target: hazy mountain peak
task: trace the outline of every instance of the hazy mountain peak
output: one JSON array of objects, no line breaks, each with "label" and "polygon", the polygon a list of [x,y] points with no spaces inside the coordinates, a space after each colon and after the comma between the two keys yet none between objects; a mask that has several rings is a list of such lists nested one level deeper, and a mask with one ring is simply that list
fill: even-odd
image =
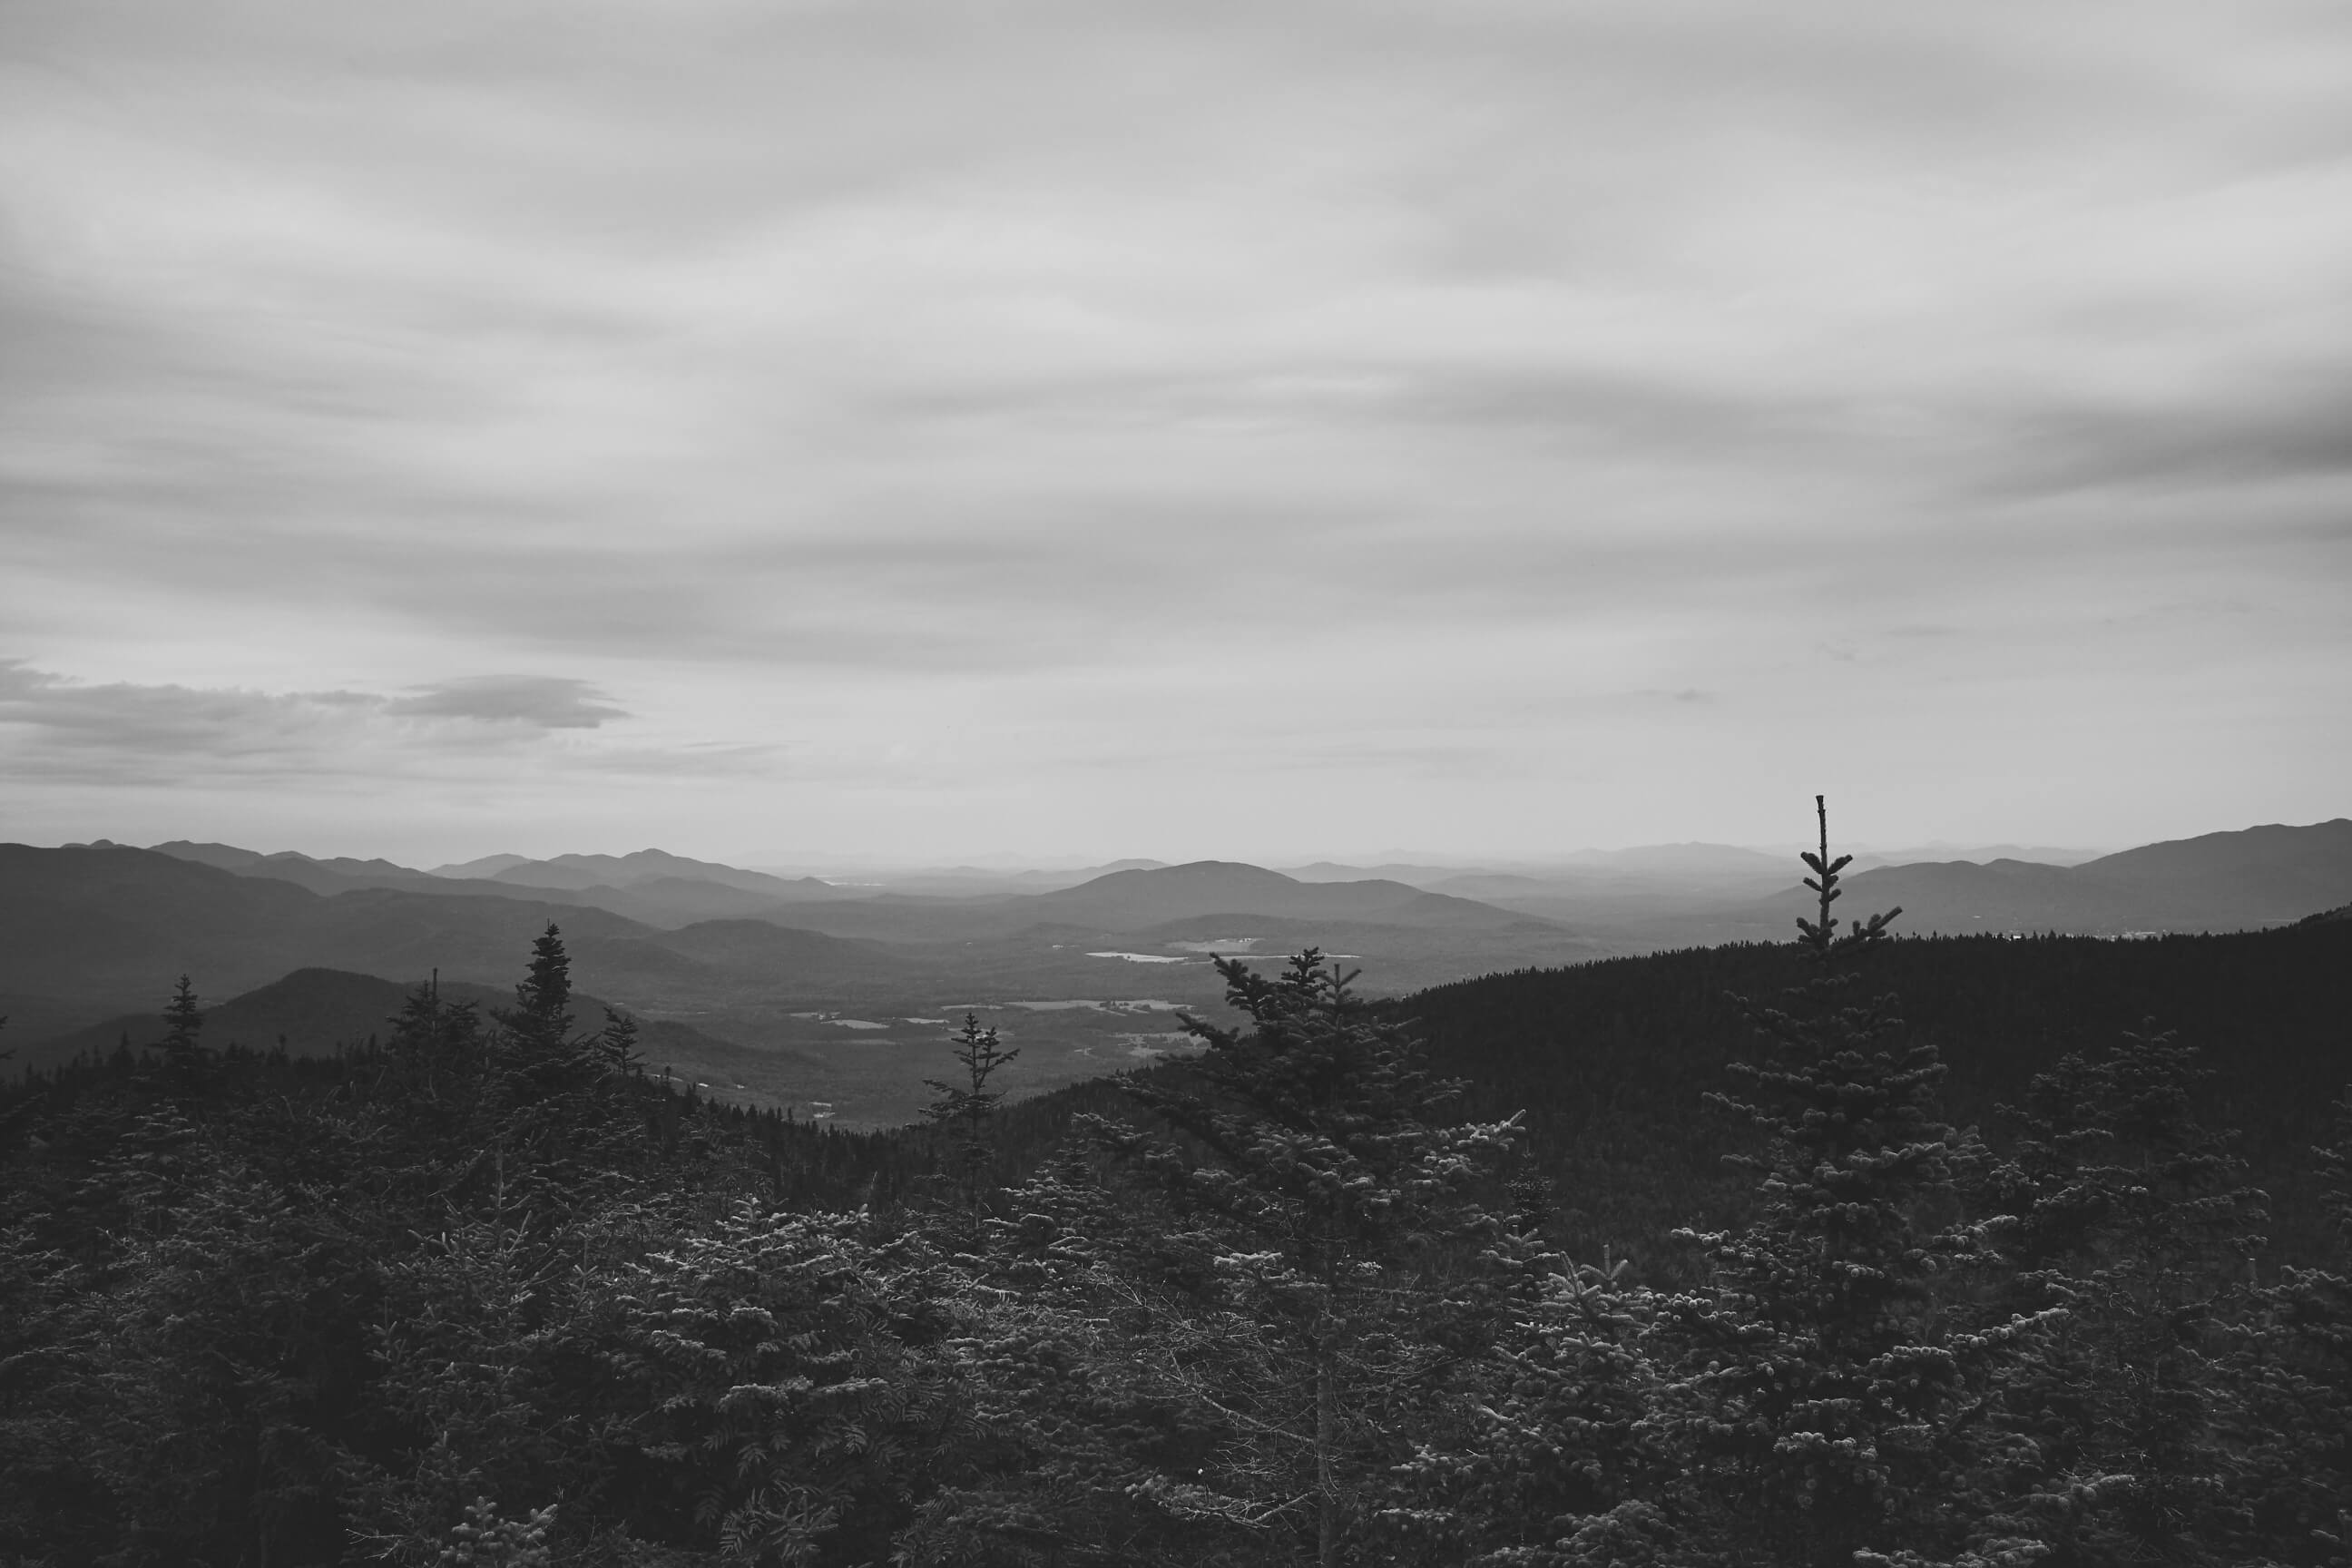
[{"label": "hazy mountain peak", "polygon": [[[220,843],[174,840],[148,847],[154,851],[181,859],[236,872],[271,858],[262,852]],[[107,840],[99,840],[90,847],[116,847]]]},{"label": "hazy mountain peak", "polygon": [[1144,866],[1106,872],[1071,891],[1109,884],[1177,886],[1212,883],[1299,886],[1297,879],[1249,863],[1208,859],[1175,865]]},{"label": "hazy mountain peak", "polygon": [[499,853],[478,858],[466,862],[446,864],[430,868],[429,875],[453,879],[488,879],[513,867],[530,863],[530,857],[508,853]]},{"label": "hazy mountain peak", "polygon": [[1701,841],[1685,841],[1677,843],[1641,846],[1612,850],[1585,849],[1568,858],[1571,864],[1656,871],[1742,871],[1782,868],[1794,858],[1738,846]]}]

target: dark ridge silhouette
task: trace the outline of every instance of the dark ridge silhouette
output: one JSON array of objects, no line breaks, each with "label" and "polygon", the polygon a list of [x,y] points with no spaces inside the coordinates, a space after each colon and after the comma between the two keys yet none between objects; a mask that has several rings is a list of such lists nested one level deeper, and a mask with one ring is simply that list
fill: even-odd
[{"label": "dark ridge silhouette", "polygon": [[[2019,1100],[2029,1079],[2070,1052],[2101,1053],[2151,1019],[2200,1048],[2215,1076],[2205,1089],[2204,1110],[2243,1131],[2244,1152],[2279,1204],[2278,1246],[2291,1257],[2324,1250],[2325,1224],[2305,1158],[2352,1074],[2344,1029],[2352,1013],[2352,921],[2336,920],[2247,933],[2117,942],[2087,937],[1901,939],[1884,944],[1863,963],[1866,992],[1896,994],[1909,1035],[1941,1047],[1949,1119],[2000,1137],[1995,1106]],[[1470,1080],[1476,1114],[1528,1110],[1538,1160],[1557,1179],[1583,1247],[1661,1247],[1667,1228],[1736,1210],[1742,1188],[1721,1157],[1745,1145],[1746,1130],[1701,1114],[1697,1097],[1756,1047],[1737,997],[1772,995],[1800,967],[1792,943],[1697,949],[1491,976],[1434,987],[1390,1005],[1428,1032],[1442,1067]],[[1840,908],[1875,909],[1857,896]]]}]

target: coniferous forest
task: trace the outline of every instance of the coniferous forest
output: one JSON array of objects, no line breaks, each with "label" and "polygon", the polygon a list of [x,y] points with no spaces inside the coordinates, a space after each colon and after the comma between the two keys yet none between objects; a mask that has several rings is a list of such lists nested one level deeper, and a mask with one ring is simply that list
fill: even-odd
[{"label": "coniferous forest", "polygon": [[1843,921],[1825,829],[1799,941],[1493,977],[1374,1005],[1316,951],[1269,974],[1221,959],[1233,1021],[1194,1020],[1199,1054],[1122,1079],[1013,1103],[991,1080],[1013,1054],[974,1017],[947,1044],[924,1125],[857,1133],[713,1101],[645,1068],[628,1016],[578,1017],[560,931],[521,955],[514,1005],[485,1014],[420,987],[377,1041],[324,1059],[208,1043],[192,978],[168,1002],[161,1047],[19,1076],[0,1093],[0,1558],[9,1564],[582,1563],[1830,1565],[2352,1564],[2352,1114],[2344,1050],[2352,921],[2158,942],[1904,941],[1883,916]]}]

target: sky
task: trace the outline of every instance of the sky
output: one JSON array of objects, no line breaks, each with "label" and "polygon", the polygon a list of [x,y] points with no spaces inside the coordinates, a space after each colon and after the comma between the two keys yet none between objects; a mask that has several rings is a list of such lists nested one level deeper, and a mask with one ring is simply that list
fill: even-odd
[{"label": "sky", "polygon": [[404,0],[399,5],[12,0],[0,8],[0,839],[203,839],[430,864],[483,854],[666,849],[733,860],[1309,857],[1388,851],[1528,858],[1590,846],[1802,840],[1819,792],[1846,840],[2123,845],[2352,810],[2352,13],[2336,0],[1885,5],[1884,0],[1068,3]]}]

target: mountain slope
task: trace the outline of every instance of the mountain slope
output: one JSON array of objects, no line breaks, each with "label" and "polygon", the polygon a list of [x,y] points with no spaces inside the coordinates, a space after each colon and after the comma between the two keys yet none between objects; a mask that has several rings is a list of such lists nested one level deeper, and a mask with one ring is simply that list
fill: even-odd
[{"label": "mountain slope", "polygon": [[[2110,935],[2134,931],[2221,931],[2283,924],[2352,900],[2352,820],[2338,819],[2304,826],[2269,826],[2151,845],[2067,867],[2016,861],[1923,863],[1880,868],[1848,877],[1843,908],[1874,910],[1898,905],[1906,911],[1896,929],[1912,934],[2053,931]],[[1784,924],[1805,908],[1811,896],[1793,889],[1769,900],[1776,923]]]},{"label": "mountain slope", "polygon": [[643,883],[658,880],[678,883],[709,883],[787,902],[851,897],[816,878],[787,879],[647,848],[623,856],[572,854],[511,865],[488,874],[488,879],[513,886],[559,888],[581,892],[599,886],[629,890]]},{"label": "mountain slope", "polygon": [[2148,845],[2085,862],[2077,870],[2107,885],[2159,893],[2178,902],[2194,900],[2249,923],[2276,923],[2335,906],[2352,897],[2352,819],[2340,818],[2305,826],[2269,825]]},{"label": "mountain slope", "polygon": [[204,977],[205,988],[247,990],[299,965],[282,961],[288,946],[316,918],[322,901],[318,895],[285,881],[248,877],[157,853],[118,846],[43,849],[0,844],[0,989],[68,997],[161,998],[182,972]]},{"label": "mountain slope", "polygon": [[1023,901],[1039,921],[1111,931],[1138,930],[1171,921],[1221,914],[1251,915],[1305,921],[1325,920],[1457,929],[1496,929],[1531,923],[1528,918],[1467,900],[1427,892],[1404,883],[1381,879],[1311,884],[1258,867],[1234,862],[1202,861],[1179,866],[1113,872],[1075,888],[1034,896]]},{"label": "mountain slope", "polygon": [[[295,1056],[321,1056],[383,1034],[414,985],[371,975],[314,967],[296,971],[270,984],[203,1008],[203,1043],[216,1049],[235,1042],[257,1051],[280,1046]],[[126,1038],[135,1050],[160,1043],[164,1030],[159,1008],[123,1014],[89,1026],[32,1043],[24,1053],[33,1066],[48,1066],[83,1053],[102,1058]],[[440,987],[444,1000],[453,1004],[470,1002],[483,1008],[513,1005],[512,989],[446,981]]]},{"label": "mountain slope", "polygon": [[[765,918],[794,921],[816,898],[796,900],[719,882],[678,877],[653,877],[621,887],[600,884],[555,895],[650,924],[672,928],[718,919]],[[486,879],[480,886],[519,897],[530,897],[530,889]]]},{"label": "mountain slope", "polygon": [[[370,974],[312,966],[203,1010],[203,1041],[216,1049],[236,1042],[258,1051],[282,1047],[292,1056],[321,1056],[383,1036],[417,982],[399,982]],[[677,1020],[639,1018],[639,1048],[650,1071],[670,1067],[684,1078],[730,1089],[750,1068],[769,1079],[781,1068],[823,1075],[827,1066],[785,1047],[751,1047],[722,1040]],[[82,1054],[102,1058],[127,1038],[134,1049],[160,1042],[163,1030],[158,1011],[127,1014],[85,1028],[22,1045],[16,1066],[51,1067]],[[438,988],[445,1003],[473,1003],[484,1011],[514,1005],[513,988],[443,981]],[[582,993],[573,998],[573,1010],[583,1029],[602,1027],[604,1003]]]},{"label": "mountain slope", "polygon": [[[1996,1105],[2020,1101],[2029,1079],[2069,1051],[2099,1051],[2150,1021],[2202,1047],[2214,1076],[2200,1100],[2217,1120],[2242,1127],[2257,1181],[2279,1197],[2284,1246],[2315,1247],[2326,1230],[2308,1157],[2352,1071],[2342,1030],[2352,1011],[2352,922],[2319,921],[2262,932],[2118,942],[2084,938],[1900,940],[1861,963],[1871,993],[1895,993],[1910,1038],[1936,1042],[1949,1070],[1943,1094],[1953,1121],[2002,1137]],[[1793,943],[1691,950],[1461,982],[1414,994],[1394,1005],[1433,1038],[1440,1068],[1470,1080],[1473,1116],[1528,1111],[1538,1164],[1556,1179],[1582,1256],[1648,1247],[1642,1267],[1687,1255],[1663,1244],[1671,1224],[1717,1223],[1730,1215],[1746,1183],[1721,1163],[1751,1135],[1739,1118],[1706,1111],[1701,1094],[1736,1089],[1727,1064],[1766,1058],[1736,999],[1769,999],[1804,972]]]},{"label": "mountain slope", "polygon": [[459,863],[451,863],[427,868],[427,874],[449,879],[486,879],[510,867],[529,863],[530,857],[509,853],[499,853]]}]

